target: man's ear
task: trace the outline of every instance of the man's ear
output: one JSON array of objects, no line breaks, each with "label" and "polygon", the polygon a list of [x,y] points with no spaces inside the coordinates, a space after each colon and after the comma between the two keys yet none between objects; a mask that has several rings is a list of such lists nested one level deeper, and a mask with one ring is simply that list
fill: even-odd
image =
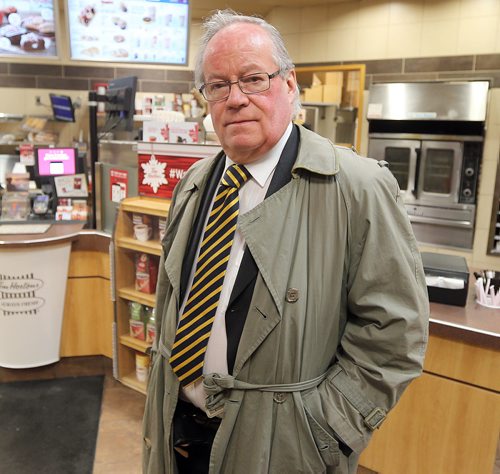
[{"label": "man's ear", "polygon": [[294,69],[292,69],[292,70],[288,72],[288,75],[286,79],[286,82],[290,92],[294,94],[297,88],[297,84],[296,73]]}]

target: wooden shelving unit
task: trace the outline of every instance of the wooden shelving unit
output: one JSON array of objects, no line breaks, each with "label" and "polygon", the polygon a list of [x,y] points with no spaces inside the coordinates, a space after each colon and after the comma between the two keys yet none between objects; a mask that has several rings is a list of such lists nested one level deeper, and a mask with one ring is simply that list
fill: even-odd
[{"label": "wooden shelving unit", "polygon": [[119,208],[114,236],[114,259],[115,265],[114,278],[116,314],[117,342],[116,355],[117,359],[116,363],[118,378],[123,384],[142,393],[146,393],[146,383],[140,381],[136,378],[135,363],[136,353],[146,353],[150,344],[130,336],[128,302],[137,302],[143,305],[154,307],[155,303],[155,295],[141,292],[135,289],[135,254],[139,252],[148,254],[159,258],[161,254],[161,246],[157,228],[154,229],[152,240],[144,242],[135,239],[133,233],[133,213],[166,218],[170,204],[169,200],[141,197],[131,197],[123,200]]}]

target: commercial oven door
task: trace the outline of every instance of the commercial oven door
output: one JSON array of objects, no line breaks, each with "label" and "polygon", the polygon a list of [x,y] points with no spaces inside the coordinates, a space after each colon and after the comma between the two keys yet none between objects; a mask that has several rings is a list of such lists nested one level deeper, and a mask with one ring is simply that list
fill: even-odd
[{"label": "commercial oven door", "polygon": [[446,204],[458,203],[459,197],[463,156],[463,142],[422,140],[421,158],[417,191],[420,202],[432,204]]},{"label": "commercial oven door", "polygon": [[418,167],[418,159],[421,141],[419,140],[392,139],[386,138],[370,138],[368,146],[368,156],[378,160],[386,160],[389,164],[389,168],[395,177],[403,194],[405,202],[411,202],[415,200],[417,181],[416,171]]}]

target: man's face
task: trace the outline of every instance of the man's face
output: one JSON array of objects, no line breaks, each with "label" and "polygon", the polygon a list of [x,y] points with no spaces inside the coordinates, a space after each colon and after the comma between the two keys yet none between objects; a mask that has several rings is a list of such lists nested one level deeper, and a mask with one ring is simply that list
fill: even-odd
[{"label": "man's face", "polygon": [[[291,71],[286,80],[279,76],[271,79],[269,90],[260,93],[249,95],[243,94],[236,83],[231,86],[230,96],[225,100],[208,103],[215,131],[221,142],[223,149],[233,161],[244,164],[258,159],[278,142],[291,120],[296,86],[295,72]],[[272,43],[268,35],[261,27],[252,24],[238,23],[225,28],[217,33],[208,43],[205,55],[203,69],[205,82],[224,81],[235,81],[245,75],[261,72],[271,74],[277,71],[278,67],[272,57]]]}]

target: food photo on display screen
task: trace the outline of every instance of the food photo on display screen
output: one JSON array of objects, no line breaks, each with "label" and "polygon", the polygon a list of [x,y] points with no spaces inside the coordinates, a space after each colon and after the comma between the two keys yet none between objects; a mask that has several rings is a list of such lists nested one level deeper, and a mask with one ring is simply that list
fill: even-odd
[{"label": "food photo on display screen", "polygon": [[0,55],[57,57],[54,0],[0,0]]},{"label": "food photo on display screen", "polygon": [[68,0],[68,22],[70,41],[71,58],[79,60],[140,62],[183,65],[187,63],[187,53],[189,20],[189,7],[188,0],[161,0],[153,2],[146,0],[102,0],[98,2],[83,0]]}]

